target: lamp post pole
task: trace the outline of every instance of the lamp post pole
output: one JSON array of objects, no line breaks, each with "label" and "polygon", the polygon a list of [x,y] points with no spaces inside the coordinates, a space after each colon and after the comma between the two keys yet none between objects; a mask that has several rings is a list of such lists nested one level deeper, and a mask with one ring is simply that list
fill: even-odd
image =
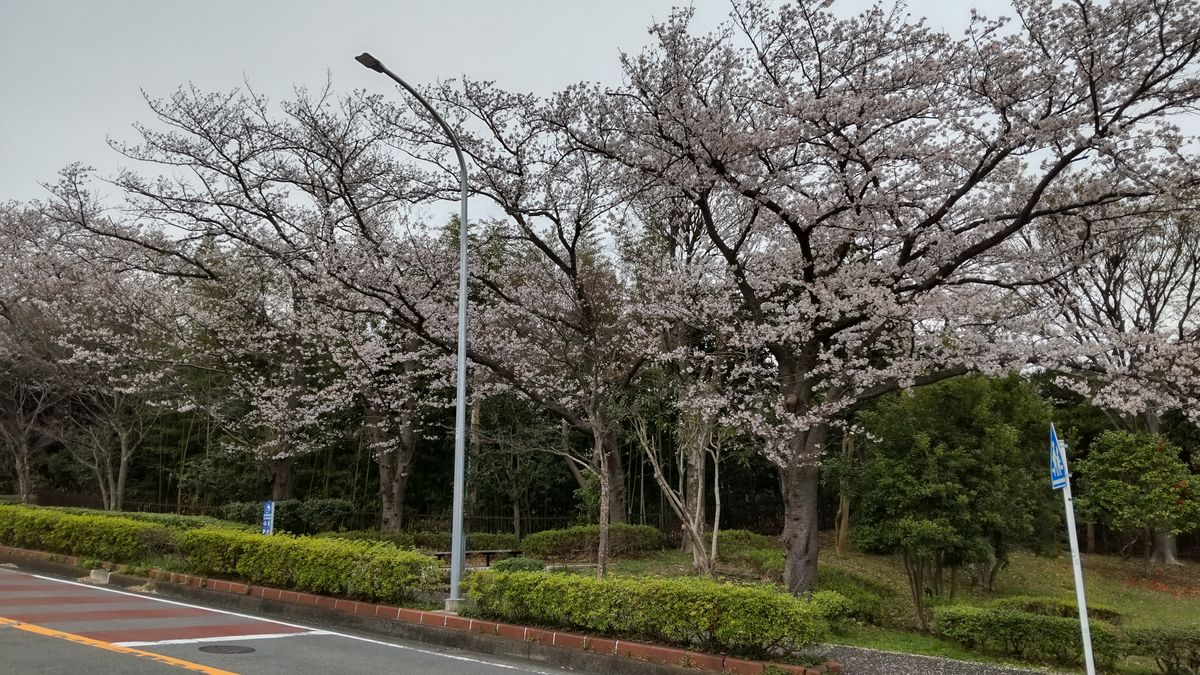
[{"label": "lamp post pole", "polygon": [[456,610],[461,602],[461,579],[465,563],[464,505],[465,483],[467,307],[468,268],[467,263],[467,222],[468,178],[466,161],[457,136],[445,121],[420,93],[367,52],[354,58],[365,67],[388,76],[416,98],[438,123],[449,138],[457,156],[460,166],[461,202],[459,245],[460,260],[458,300],[457,387],[453,500],[453,514],[451,548],[450,598],[446,609]]}]

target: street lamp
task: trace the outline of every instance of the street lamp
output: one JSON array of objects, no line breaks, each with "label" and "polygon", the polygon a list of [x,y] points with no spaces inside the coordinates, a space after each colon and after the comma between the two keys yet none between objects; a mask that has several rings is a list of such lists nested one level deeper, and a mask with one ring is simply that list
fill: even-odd
[{"label": "street lamp", "polygon": [[451,141],[460,165],[461,201],[460,228],[460,259],[458,305],[457,389],[451,559],[450,599],[447,603],[447,610],[456,610],[462,601],[460,585],[465,561],[465,541],[464,526],[466,390],[467,312],[467,210],[468,188],[467,166],[457,135],[419,92],[387,68],[376,58],[365,52],[354,58],[365,67],[388,76],[416,98],[439,124]]}]

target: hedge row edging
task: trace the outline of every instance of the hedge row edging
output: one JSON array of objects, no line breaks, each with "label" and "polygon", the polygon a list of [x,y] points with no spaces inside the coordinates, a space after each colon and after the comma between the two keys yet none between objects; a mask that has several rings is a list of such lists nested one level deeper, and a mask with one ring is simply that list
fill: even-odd
[{"label": "hedge row edging", "polygon": [[[293,604],[314,606],[340,612],[453,630],[457,630],[602,654],[632,658],[669,665],[687,665],[695,669],[743,675],[759,675],[769,666],[798,675],[821,675],[841,673],[841,665],[833,660],[817,668],[742,659],[624,640],[618,640],[463,617],[442,611],[425,611],[366,602],[362,602],[202,577],[154,568],[148,571],[149,577],[159,582],[175,584]],[[0,555],[55,561],[78,567],[82,559],[78,557],[0,545]],[[125,565],[104,563],[105,567],[120,572]]]}]

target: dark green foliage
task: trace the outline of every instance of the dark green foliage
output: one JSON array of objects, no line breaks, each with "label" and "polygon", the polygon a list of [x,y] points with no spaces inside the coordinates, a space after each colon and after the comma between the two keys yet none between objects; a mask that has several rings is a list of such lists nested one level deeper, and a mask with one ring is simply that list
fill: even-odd
[{"label": "dark green foliage", "polygon": [[529,571],[542,571],[546,567],[545,563],[539,560],[525,557],[515,557],[498,561],[491,566],[493,570],[506,572]]},{"label": "dark green foliage", "polygon": [[[1047,616],[1055,616],[1069,618],[1078,618],[1078,608],[1075,600],[1069,600],[1045,597],[1025,596],[1010,596],[995,600],[989,603],[989,607],[1008,609]],[[1088,602],[1088,617],[1093,620],[1099,620],[1114,624],[1121,624],[1122,614],[1114,608]]]},{"label": "dark green foliage", "polygon": [[1195,626],[1172,628],[1142,628],[1125,630],[1123,648],[1126,654],[1154,659],[1161,671],[1167,675],[1200,675],[1200,625]]},{"label": "dark green foliage", "polygon": [[884,399],[858,419],[876,440],[867,447],[857,482],[856,520],[851,537],[864,552],[899,555],[905,564],[918,626],[927,627],[926,597],[943,593],[943,571],[972,563],[1004,564],[1013,545],[1037,545],[1053,535],[1044,526],[1058,522],[1053,493],[1046,489],[1044,438],[1050,409],[1020,378],[991,379],[980,376],[965,376]]},{"label": "dark green foliage", "polygon": [[[1082,661],[1081,629],[1078,619],[1044,615],[999,608],[982,608],[963,605],[948,605],[933,608],[933,632],[971,648],[997,654],[1065,664]],[[1091,621],[1090,626],[1094,653],[1100,663],[1114,663],[1119,656],[1120,644],[1116,630],[1105,622]]]},{"label": "dark green foliage", "polygon": [[[349,501],[341,499],[316,499],[300,500],[293,499],[275,501],[274,526],[276,532],[286,532],[294,534],[316,534],[344,529],[351,521],[354,515],[354,507]],[[222,517],[231,521],[253,525],[261,523],[263,502],[232,502],[221,507]]]},{"label": "dark green foliage", "polygon": [[0,544],[99,559],[108,562],[135,562],[167,554],[175,549],[175,531],[161,525],[115,516],[73,514],[33,507],[0,505]]},{"label": "dark green foliage", "polygon": [[205,576],[235,577],[254,583],[315,593],[383,602],[395,602],[413,597],[432,588],[440,577],[441,569],[437,561],[414,551],[401,550],[388,543],[290,536],[285,534],[265,535],[214,528],[185,531],[178,536],[188,572]]},{"label": "dark green foliage", "polygon": [[816,606],[770,588],[741,586],[700,578],[620,578],[598,579],[589,576],[523,572],[475,572],[466,579],[467,592],[484,617],[683,646],[697,646],[703,649],[759,658],[777,649],[789,651],[809,646],[825,636],[826,624]]},{"label": "dark green foliage", "polygon": [[1187,465],[1180,458],[1180,450],[1160,436],[1109,431],[1103,434],[1092,444],[1087,458],[1075,464],[1074,469],[1081,482],[1080,509],[1119,530],[1142,534],[1145,538],[1147,557],[1151,533],[1155,531],[1179,533],[1200,527],[1200,476],[1191,475]]},{"label": "dark green foliage", "polygon": [[[590,559],[596,557],[599,539],[599,527],[595,525],[583,525],[559,530],[549,530],[528,535],[522,540],[520,548],[524,553],[538,557],[556,559]],[[660,549],[664,546],[663,534],[654,527],[642,525],[612,524],[609,531],[610,555],[617,556]]]}]

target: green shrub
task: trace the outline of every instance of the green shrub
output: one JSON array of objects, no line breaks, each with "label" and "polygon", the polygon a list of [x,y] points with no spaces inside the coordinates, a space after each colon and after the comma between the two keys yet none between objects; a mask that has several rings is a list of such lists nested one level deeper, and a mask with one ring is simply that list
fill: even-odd
[{"label": "green shrub", "polygon": [[186,531],[180,535],[180,546],[189,572],[199,575],[237,577],[253,583],[323,594],[377,601],[392,602],[412,597],[431,588],[440,579],[441,569],[435,560],[414,551],[400,550],[390,543],[290,536],[285,534],[265,535],[213,528]]},{"label": "green shrub", "polygon": [[116,516],[84,515],[26,506],[0,505],[0,544],[91,558],[112,562],[133,562],[170,553],[176,549],[175,531],[163,526]]},{"label": "green shrub", "polygon": [[[375,530],[358,530],[356,531],[330,532],[320,533],[314,536],[325,538],[335,538],[353,540],[385,541],[390,542],[401,548],[414,548],[427,551],[450,551],[450,533],[412,532],[383,532]],[[467,550],[516,550],[520,548],[515,535],[507,533],[468,533],[467,538]]]},{"label": "green shrub", "polygon": [[[595,559],[599,541],[599,527],[595,525],[584,525],[558,530],[548,530],[528,535],[522,541],[520,547],[523,553],[538,557],[562,559]],[[642,525],[612,524],[609,530],[610,555],[617,556],[660,549],[664,546],[663,534],[654,527]]]},{"label": "green shrub", "polygon": [[[274,508],[274,532],[284,532],[296,534],[314,534],[342,529],[349,524],[354,515],[353,503],[343,499],[312,499],[304,500],[276,500]],[[223,518],[232,521],[256,526],[261,525],[263,501],[233,502],[221,507],[220,511]]]},{"label": "green shrub", "polygon": [[509,572],[518,571],[540,571],[544,570],[546,566],[544,562],[536,559],[521,557],[515,557],[498,561],[491,566],[492,570]]},{"label": "green shrub", "polygon": [[124,511],[120,512],[114,512],[96,509],[69,507],[44,507],[50,510],[79,515],[95,515],[109,517],[118,517],[145,522],[153,523],[177,530],[193,529],[203,527],[229,527],[239,529],[250,529],[246,525],[209,516],[188,515],[173,513],[135,512]]},{"label": "green shrub", "polygon": [[[1012,596],[994,600],[987,606],[1025,612],[1047,616],[1055,616],[1067,618],[1078,618],[1078,608],[1075,600],[1066,600],[1046,597],[1028,596]],[[1120,625],[1122,617],[1121,613],[1114,608],[1102,605],[1088,603],[1088,618]]]},{"label": "green shrub", "polygon": [[1152,628],[1126,629],[1124,637],[1124,650],[1127,654],[1154,659],[1161,671],[1167,675],[1195,675],[1200,672],[1200,625],[1187,627],[1175,628]]},{"label": "green shrub", "polygon": [[718,534],[718,561],[738,565],[754,571],[763,581],[782,582],[785,558],[782,546],[778,539],[744,530],[720,530]]},{"label": "green shrub", "polygon": [[472,574],[466,579],[467,592],[484,617],[687,646],[760,658],[779,649],[791,651],[816,643],[826,634],[826,624],[816,606],[770,588],[741,586],[699,578],[620,578],[598,579],[589,576],[528,572],[481,571]]},{"label": "green shrub", "polygon": [[[819,588],[823,590],[836,591],[850,602],[849,619],[871,625],[884,625],[886,619],[884,598],[892,598],[896,593],[887,587],[842,570],[822,568],[819,573]],[[903,612],[907,619],[909,610],[905,608]]]},{"label": "green shrub", "polygon": [[330,499],[309,499],[301,501],[297,507],[302,532],[306,534],[340,530],[346,528],[354,516],[355,511],[352,503],[344,499],[328,498]]},{"label": "green shrub", "polygon": [[833,628],[838,629],[843,628],[850,618],[853,607],[851,601],[839,592],[830,590],[822,590],[811,593],[809,601],[829,623]]},{"label": "green shrub", "polygon": [[[933,632],[968,647],[998,654],[1059,663],[1073,663],[1082,660],[1082,645],[1080,624],[1077,619],[1042,615],[1001,608],[982,608],[963,605],[949,605],[933,608]],[[1090,623],[1093,651],[1101,663],[1114,663],[1118,656],[1120,647],[1115,629],[1104,622],[1094,621]]]},{"label": "green shrub", "polygon": [[352,531],[328,532],[319,533],[313,536],[317,538],[330,538],[357,541],[369,541],[388,542],[402,549],[416,549],[413,533],[407,532],[383,532],[376,530],[350,530]]}]

